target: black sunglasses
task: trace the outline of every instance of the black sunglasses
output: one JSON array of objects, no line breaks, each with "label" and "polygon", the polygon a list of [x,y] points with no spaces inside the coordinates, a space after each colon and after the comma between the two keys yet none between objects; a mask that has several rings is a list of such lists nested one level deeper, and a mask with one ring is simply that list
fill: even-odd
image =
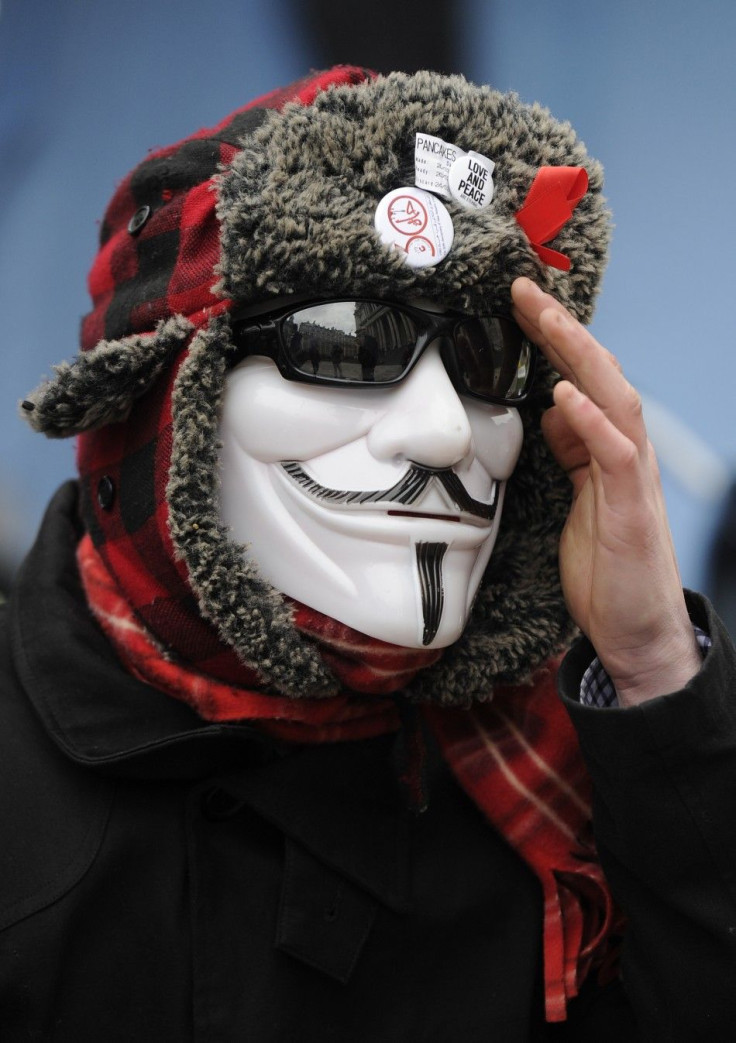
[{"label": "black sunglasses", "polygon": [[397,384],[407,376],[429,344],[440,338],[440,353],[447,372],[457,392],[497,404],[516,405],[526,398],[532,384],[534,349],[510,316],[475,317],[459,314],[438,314],[413,306],[376,300],[352,299],[307,303],[258,317],[234,319],[232,328],[237,361],[252,354],[272,358],[284,379],[334,387],[383,387]]}]

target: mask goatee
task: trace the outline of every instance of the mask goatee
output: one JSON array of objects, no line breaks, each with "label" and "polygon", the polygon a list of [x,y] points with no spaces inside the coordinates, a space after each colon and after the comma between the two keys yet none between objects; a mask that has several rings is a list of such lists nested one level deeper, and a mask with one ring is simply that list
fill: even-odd
[{"label": "mask goatee", "polygon": [[424,625],[422,643],[426,646],[432,642],[438,631],[444,605],[444,592],[442,574],[442,564],[448,545],[442,542],[418,542],[415,547],[417,567],[420,587]]}]

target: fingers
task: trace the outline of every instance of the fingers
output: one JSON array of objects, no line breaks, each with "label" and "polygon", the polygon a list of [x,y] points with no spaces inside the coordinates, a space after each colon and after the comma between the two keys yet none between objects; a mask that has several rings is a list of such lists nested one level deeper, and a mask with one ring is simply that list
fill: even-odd
[{"label": "fingers", "polygon": [[512,286],[515,318],[524,331],[540,348],[552,366],[602,410],[614,426],[633,442],[641,453],[646,452],[647,440],[643,421],[640,396],[624,377],[619,363],[559,302],[527,279],[517,279]]},{"label": "fingers", "polygon": [[555,402],[569,428],[586,446],[592,459],[596,461],[604,475],[615,475],[623,471],[629,471],[637,466],[639,455],[637,449],[633,442],[614,426],[599,407],[594,403],[573,384],[567,381],[562,381],[555,387],[554,394]]},{"label": "fingers", "polygon": [[640,396],[624,377],[617,360],[556,300],[527,279],[517,279],[512,286],[515,316],[527,335],[535,341],[548,359],[564,378],[554,389],[555,406],[544,418],[544,432],[551,450],[571,479],[576,495],[586,479],[591,462],[596,466],[598,483],[609,505],[647,503],[666,527],[666,512],[656,465],[644,425]]},{"label": "fingers", "polygon": [[567,421],[563,412],[558,406],[551,406],[542,416],[541,424],[544,437],[556,461],[572,482],[575,495],[585,480],[590,460],[590,452],[584,442]]},{"label": "fingers", "polygon": [[583,468],[570,474],[576,499],[589,479],[592,483],[596,508],[598,542],[609,551],[638,547],[637,554],[647,547],[659,545],[662,523],[657,496],[648,469],[635,444],[620,431],[590,399],[569,382],[563,380],[555,387],[555,402],[565,421],[589,453],[591,462],[587,470]]},{"label": "fingers", "polygon": [[542,311],[547,307],[564,313],[564,308],[556,299],[542,291],[537,285],[527,278],[517,278],[511,286],[514,317],[526,336],[531,340],[547,355],[550,351],[555,355],[555,359],[549,359],[553,366],[565,377],[571,377],[572,373],[566,370],[564,360],[557,357],[540,326],[539,319]]}]

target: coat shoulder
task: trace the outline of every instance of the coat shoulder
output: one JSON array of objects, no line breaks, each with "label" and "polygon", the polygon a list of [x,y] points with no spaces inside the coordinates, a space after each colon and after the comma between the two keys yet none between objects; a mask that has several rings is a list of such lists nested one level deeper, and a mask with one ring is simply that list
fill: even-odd
[{"label": "coat shoulder", "polygon": [[0,846],[0,931],[58,900],[79,882],[94,861],[103,837],[114,788],[109,781],[74,765],[56,748],[43,729],[26,697],[12,663],[7,605],[0,607],[0,828],[2,839]]}]

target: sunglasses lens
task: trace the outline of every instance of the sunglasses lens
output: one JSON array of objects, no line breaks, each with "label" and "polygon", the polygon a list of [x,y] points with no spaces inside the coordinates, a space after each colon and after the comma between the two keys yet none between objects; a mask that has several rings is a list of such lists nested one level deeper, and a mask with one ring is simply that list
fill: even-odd
[{"label": "sunglasses lens", "polygon": [[307,307],[291,314],[282,321],[281,332],[283,345],[294,368],[309,377],[326,378],[332,381],[388,383],[399,379],[409,367],[421,329],[412,316],[389,305],[367,301],[334,301]]},{"label": "sunglasses lens", "polygon": [[499,315],[487,318],[475,318],[463,320],[455,329],[455,355],[460,378],[468,392],[478,396],[491,399],[503,399],[510,402],[522,399],[527,392],[532,372],[532,348],[517,325],[510,319]]}]

